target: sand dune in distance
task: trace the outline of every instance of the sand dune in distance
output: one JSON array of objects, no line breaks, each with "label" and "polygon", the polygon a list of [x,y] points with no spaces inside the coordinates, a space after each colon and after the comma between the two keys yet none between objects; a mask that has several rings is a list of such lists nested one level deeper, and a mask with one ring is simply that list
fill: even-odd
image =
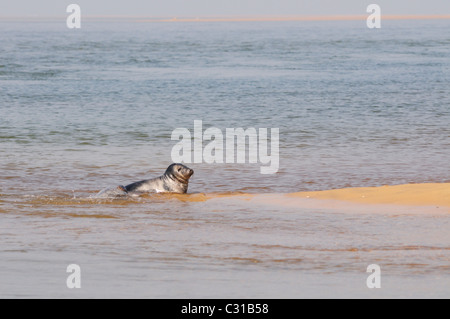
[{"label": "sand dune in distance", "polygon": [[[82,19],[88,21],[124,21],[141,23],[170,22],[259,22],[294,21],[359,21],[365,20],[369,17],[369,13],[363,15],[319,15],[315,16],[311,15],[273,16],[201,16],[196,17],[182,16],[144,16],[122,15],[83,15]],[[436,15],[387,15],[381,14],[381,20],[435,20],[450,19],[450,14]],[[5,16],[0,13],[0,21],[58,21],[66,18],[66,15],[50,16]]]},{"label": "sand dune in distance", "polygon": [[[332,16],[329,15],[325,16],[235,16],[225,17],[227,16],[219,17],[181,17],[159,18],[142,18],[136,20],[139,22],[249,22],[291,21],[341,21],[364,20],[368,19],[368,15],[336,15]],[[418,20],[441,19],[450,19],[450,15],[382,15],[382,20]]]}]

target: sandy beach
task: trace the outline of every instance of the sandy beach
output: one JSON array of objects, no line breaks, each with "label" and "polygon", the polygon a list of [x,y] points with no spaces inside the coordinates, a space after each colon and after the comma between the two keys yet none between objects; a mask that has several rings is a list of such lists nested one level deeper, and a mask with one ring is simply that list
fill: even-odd
[{"label": "sandy beach", "polygon": [[438,183],[436,184],[411,184],[391,186],[351,188],[313,192],[303,192],[293,193],[288,196],[304,198],[320,199],[346,201],[367,204],[411,205],[416,206],[432,206],[450,208],[450,183]]},{"label": "sandy beach", "polygon": [[302,208],[318,208],[323,209],[330,208],[343,212],[356,209],[360,211],[365,208],[365,212],[369,208],[376,209],[380,206],[383,206],[383,212],[388,208],[395,210],[406,206],[417,211],[450,212],[450,183],[432,183],[428,184],[411,184],[375,187],[363,187],[307,192],[299,192],[283,194],[263,194],[231,193],[195,193],[187,196],[179,195],[163,195],[186,202],[202,202],[210,200],[231,199],[250,201],[271,205],[286,206]]}]

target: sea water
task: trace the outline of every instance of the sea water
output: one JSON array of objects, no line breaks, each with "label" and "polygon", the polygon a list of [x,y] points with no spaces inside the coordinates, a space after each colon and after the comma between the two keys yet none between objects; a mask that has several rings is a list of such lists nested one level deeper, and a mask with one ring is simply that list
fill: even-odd
[{"label": "sea water", "polygon": [[[188,189],[190,194],[252,194],[256,196],[314,190],[410,183],[449,182],[450,134],[450,20],[416,20],[384,21],[382,29],[368,29],[364,21],[224,22],[163,23],[135,21],[85,21],[80,29],[68,29],[64,21],[0,22],[0,298],[53,297],[146,297],[150,298],[229,297],[299,298],[304,297],[444,297],[450,296],[450,219],[447,214],[411,213],[411,209],[348,212],[277,205],[264,205],[255,200],[220,197],[205,201],[157,194],[126,200],[89,200],[89,196],[104,188],[159,176],[171,164],[172,132],[177,128],[194,129],[194,121],[202,121],[204,128],[279,128],[279,169],[276,174],[262,175],[259,163],[186,164],[195,170]],[[370,290],[366,285],[369,264],[381,265],[382,288]],[[80,289],[67,289],[67,265],[80,265],[82,285]]]}]

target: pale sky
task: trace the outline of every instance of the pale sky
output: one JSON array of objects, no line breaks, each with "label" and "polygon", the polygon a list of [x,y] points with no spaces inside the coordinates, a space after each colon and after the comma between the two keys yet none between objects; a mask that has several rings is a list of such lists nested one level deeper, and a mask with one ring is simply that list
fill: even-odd
[{"label": "pale sky", "polygon": [[0,17],[46,17],[66,15],[65,9],[69,4],[74,3],[80,5],[83,16],[146,16],[150,17],[171,16],[186,16],[190,17],[205,16],[246,16],[269,15],[273,16],[282,15],[296,15],[300,16],[309,15],[365,15],[367,6],[373,3],[380,5],[382,10],[382,14],[391,15],[450,15],[450,0],[320,0],[121,0],[117,1],[109,0],[0,0]]}]

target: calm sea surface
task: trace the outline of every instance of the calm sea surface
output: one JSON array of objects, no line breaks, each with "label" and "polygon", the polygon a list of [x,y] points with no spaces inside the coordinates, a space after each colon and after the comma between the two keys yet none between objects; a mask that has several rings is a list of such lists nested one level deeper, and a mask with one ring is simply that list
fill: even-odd
[{"label": "calm sea surface", "polygon": [[[450,215],[410,212],[407,207],[396,212],[347,212],[275,205],[222,197],[204,202],[164,195],[153,195],[127,200],[96,201],[87,197],[104,188],[161,175],[171,162],[172,130],[185,127],[193,132],[195,120],[202,120],[205,128],[279,128],[280,170],[274,175],[260,175],[261,164],[187,164],[196,171],[190,182],[189,193],[249,193],[258,195],[350,187],[450,181],[450,20],[385,21],[380,30],[368,30],[364,21],[320,22],[147,23],[131,22],[83,22],[81,30],[69,30],[63,22],[0,22],[0,298],[49,297],[180,297],[258,297],[281,298],[322,297],[450,297]],[[382,270],[382,289],[371,290],[366,287],[366,267],[378,263]],[[68,264],[79,264],[82,270],[82,289],[70,290],[66,286]]]}]

